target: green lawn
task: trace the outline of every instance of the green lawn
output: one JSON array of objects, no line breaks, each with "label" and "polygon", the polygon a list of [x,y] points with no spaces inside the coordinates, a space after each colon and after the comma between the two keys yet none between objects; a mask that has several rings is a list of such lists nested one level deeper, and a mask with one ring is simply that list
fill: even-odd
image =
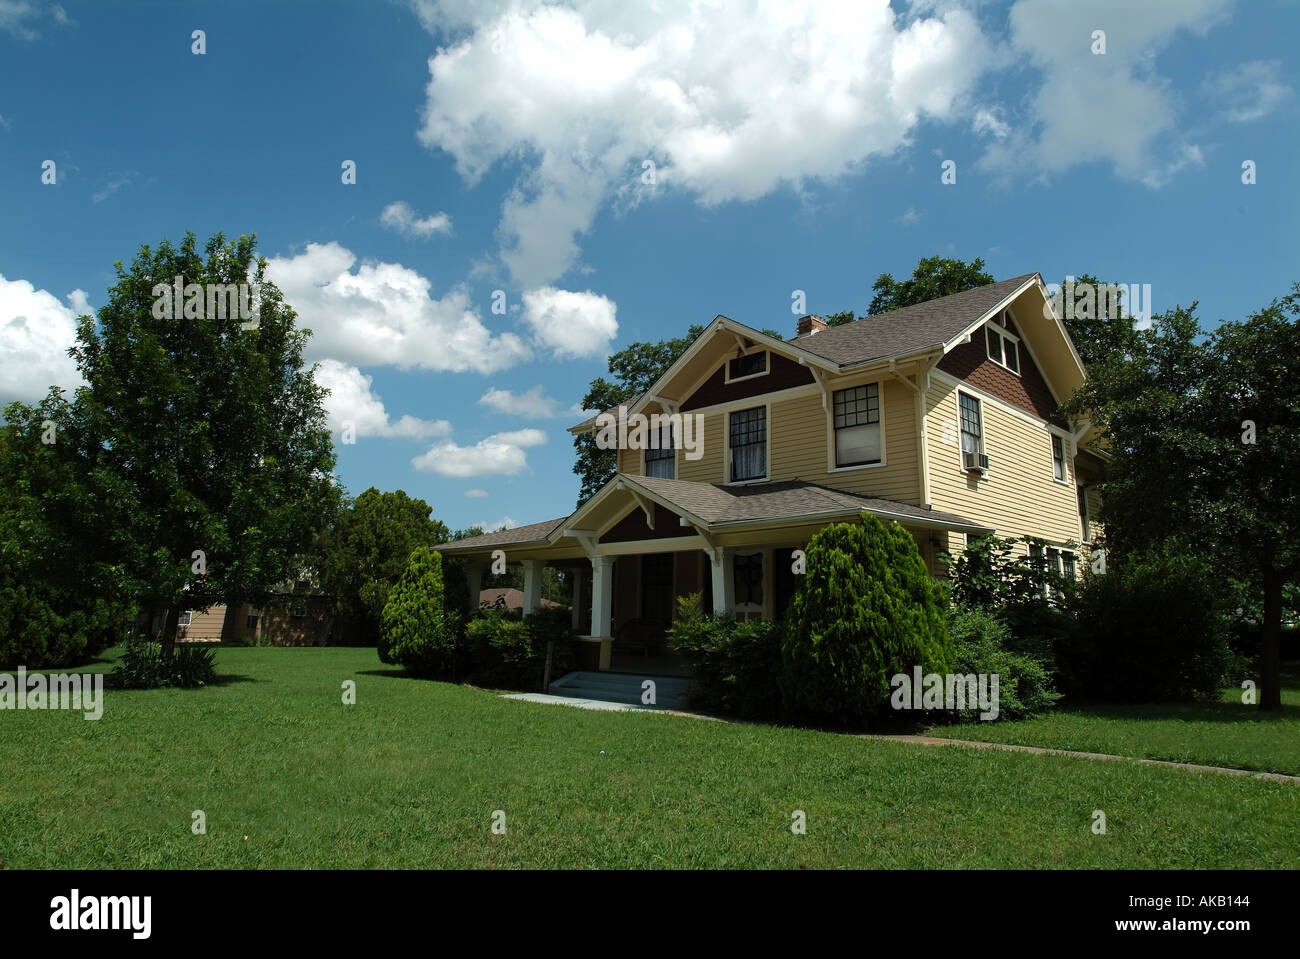
[{"label": "green lawn", "polygon": [[[640,713],[605,713],[504,700],[486,691],[401,678],[366,649],[225,649],[218,652],[222,684],[192,691],[109,691],[104,716],[94,723],[64,712],[0,712],[0,863],[7,867],[962,867],[1271,868],[1300,866],[1300,786],[1127,764],[874,741],[829,733]],[[792,835],[789,825],[794,810],[807,812],[808,834]],[[358,704],[342,705],[341,683],[356,680]],[[207,835],[191,834],[191,812],[206,812]],[[490,833],[493,810],[505,811],[507,835]],[[1108,834],[1091,833],[1092,813],[1106,813]]]},{"label": "green lawn", "polygon": [[1300,775],[1300,663],[1292,662],[1283,666],[1283,711],[1273,714],[1263,713],[1256,707],[1242,704],[1242,689],[1227,690],[1219,703],[1062,708],[1035,719],[1011,723],[977,723],[934,728],[932,736],[1085,751]]}]

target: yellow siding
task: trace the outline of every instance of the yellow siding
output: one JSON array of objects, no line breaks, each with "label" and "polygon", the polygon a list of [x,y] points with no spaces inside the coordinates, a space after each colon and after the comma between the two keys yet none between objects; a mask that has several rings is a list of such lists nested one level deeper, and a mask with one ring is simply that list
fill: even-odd
[{"label": "yellow siding", "polygon": [[643,462],[641,450],[618,450],[618,471],[630,475],[643,475],[642,466]]},{"label": "yellow siding", "polygon": [[[985,479],[961,471],[956,387],[935,377],[926,400],[931,504],[935,507],[993,527],[999,537],[1035,536],[1060,545],[1080,537],[1073,465],[1067,462],[1067,483],[1058,483],[1053,477],[1050,434],[1044,426],[1030,422],[981,395],[985,450],[990,458],[990,473]],[[963,537],[950,537],[950,546],[964,546]]]},{"label": "yellow siding", "polygon": [[206,612],[193,611],[190,626],[180,628],[178,639],[185,642],[216,642],[221,640],[227,606],[214,606]]}]

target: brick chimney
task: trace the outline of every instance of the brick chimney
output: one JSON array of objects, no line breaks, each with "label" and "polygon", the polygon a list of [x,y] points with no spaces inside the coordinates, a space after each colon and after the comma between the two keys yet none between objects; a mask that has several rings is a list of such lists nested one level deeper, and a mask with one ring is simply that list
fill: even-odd
[{"label": "brick chimney", "polygon": [[827,330],[829,326],[825,319],[817,315],[806,315],[799,318],[797,322],[797,336],[801,337],[813,335],[819,332]]}]

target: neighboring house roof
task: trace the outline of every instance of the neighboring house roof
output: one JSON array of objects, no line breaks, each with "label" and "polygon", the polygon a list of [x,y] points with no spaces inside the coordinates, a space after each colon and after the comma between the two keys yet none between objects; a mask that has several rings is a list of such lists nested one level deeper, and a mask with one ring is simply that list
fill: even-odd
[{"label": "neighboring house roof", "polygon": [[[845,370],[872,362],[946,349],[1028,284],[1042,281],[1037,273],[1029,273],[969,290],[862,319],[812,334],[780,341],[725,316],[718,316],[651,388],[624,403],[629,410],[638,409],[660,384],[669,381],[673,371],[693,353],[704,338],[722,328],[734,330],[759,345],[779,349],[804,362],[811,363],[829,371]],[[569,428],[570,433],[578,434],[596,429],[596,416]],[[616,413],[617,407],[605,412]]]},{"label": "neighboring house roof", "polygon": [[471,551],[507,545],[537,545],[558,540],[564,529],[601,500],[626,485],[637,488],[677,513],[686,515],[713,530],[723,531],[734,526],[847,516],[866,511],[883,519],[925,524],[959,531],[984,532],[992,529],[954,514],[889,499],[871,497],[799,480],[736,486],[617,474],[573,516],[435,546],[440,551]]},{"label": "neighboring house roof", "polygon": [[946,346],[1038,274],[1030,273],[852,322],[794,340],[801,348],[845,367]]}]

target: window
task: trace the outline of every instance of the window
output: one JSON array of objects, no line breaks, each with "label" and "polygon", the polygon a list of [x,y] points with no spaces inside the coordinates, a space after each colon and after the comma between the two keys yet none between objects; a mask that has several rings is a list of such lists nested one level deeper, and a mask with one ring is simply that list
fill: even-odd
[{"label": "window", "polygon": [[256,614],[248,614],[246,617],[246,629],[253,630],[257,630],[259,616]]},{"label": "window", "polygon": [[1007,331],[1007,327],[1010,323],[1009,311],[1004,311],[985,326],[986,348],[989,359],[1014,373],[1019,374],[1018,338],[1014,334]]},{"label": "window", "polygon": [[728,364],[728,381],[767,373],[767,354],[764,350],[756,353],[741,356],[731,359]]},{"label": "window", "polygon": [[656,448],[645,449],[645,476],[652,477],[675,479],[675,449],[674,438],[671,424],[663,427],[657,437]]},{"label": "window", "polygon": [[766,408],[759,407],[731,413],[729,423],[730,454],[731,458],[730,478],[733,482],[766,478]]},{"label": "window", "polygon": [[1086,487],[1080,484],[1077,489],[1078,510],[1081,524],[1082,542],[1086,543],[1089,542],[1090,532],[1090,525],[1088,513]]},{"label": "window", "polygon": [[1076,578],[1076,560],[1074,554],[1064,550],[1061,554],[1062,560],[1062,570],[1063,574],[1068,580],[1072,580]]},{"label": "window", "polygon": [[979,399],[964,393],[958,393],[961,436],[961,449],[963,453],[978,453],[983,452],[981,407]]},{"label": "window", "polygon": [[193,610],[187,610],[179,613],[177,626],[186,627],[189,627],[192,623]]},{"label": "window", "polygon": [[1043,598],[1047,598],[1048,594],[1046,579],[1046,575],[1049,569],[1043,546],[1035,542],[1028,545],[1029,563],[1034,579],[1034,591]]},{"label": "window", "polygon": [[292,620],[301,620],[306,618],[307,612],[306,604],[301,602],[292,604],[289,610],[290,616]]},{"label": "window", "polygon": [[1067,477],[1067,471],[1063,440],[1059,435],[1051,434],[1054,479],[1060,482],[1065,482]]},{"label": "window", "polygon": [[879,388],[878,383],[835,391],[833,395],[833,420],[835,443],[836,467],[842,467],[881,462],[881,446]]}]

